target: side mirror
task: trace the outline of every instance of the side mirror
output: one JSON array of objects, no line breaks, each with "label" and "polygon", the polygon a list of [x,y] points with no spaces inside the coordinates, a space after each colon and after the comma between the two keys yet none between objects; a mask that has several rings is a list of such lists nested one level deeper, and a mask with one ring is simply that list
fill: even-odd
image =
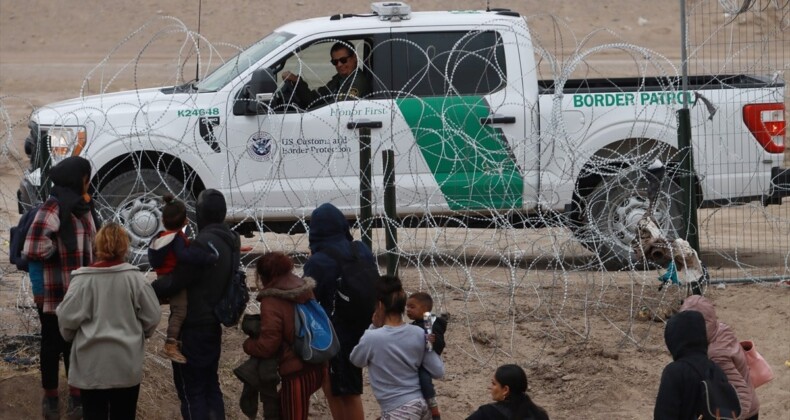
[{"label": "side mirror", "polygon": [[237,95],[233,107],[233,115],[258,115],[261,105],[268,105],[268,102],[272,97],[277,88],[276,76],[268,69],[257,69],[252,74],[250,81],[244,85]]}]

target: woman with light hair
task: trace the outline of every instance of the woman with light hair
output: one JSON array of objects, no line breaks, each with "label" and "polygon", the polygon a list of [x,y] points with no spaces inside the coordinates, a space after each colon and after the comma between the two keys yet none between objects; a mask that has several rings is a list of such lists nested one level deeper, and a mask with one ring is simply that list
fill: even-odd
[{"label": "woman with light hair", "polygon": [[65,340],[72,342],[70,365],[69,384],[81,390],[84,419],[134,419],[142,375],[145,339],[153,334],[160,321],[160,305],[152,287],[137,267],[125,262],[129,246],[128,234],[119,224],[109,223],[98,231],[94,245],[97,262],[73,271],[71,283],[62,303],[56,308],[60,331]]}]

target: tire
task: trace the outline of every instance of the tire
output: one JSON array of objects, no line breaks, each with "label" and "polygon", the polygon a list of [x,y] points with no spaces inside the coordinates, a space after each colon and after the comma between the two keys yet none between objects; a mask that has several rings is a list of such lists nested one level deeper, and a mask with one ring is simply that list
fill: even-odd
[{"label": "tire", "polygon": [[191,192],[185,190],[183,183],[171,175],[151,169],[141,169],[122,173],[101,186],[96,197],[98,214],[103,223],[113,221],[122,225],[128,232],[130,241],[129,262],[145,268],[148,264],[147,251],[149,242],[156,234],[164,229],[161,219],[162,195],[170,193],[186,203],[188,220],[187,235],[195,231],[195,198]]},{"label": "tire", "polygon": [[[638,221],[649,211],[650,201],[647,194],[648,182],[641,170],[628,168],[615,175],[603,178],[583,201],[584,207],[579,219],[581,226],[573,232],[576,238],[587,248],[597,254],[599,260],[604,267],[612,269],[631,269],[642,266],[643,261],[638,261],[632,247],[632,241],[636,238]],[[653,214],[659,226],[669,240],[673,240],[679,237],[685,238],[686,232],[682,215],[682,191],[678,183],[667,176],[659,189]]]}]

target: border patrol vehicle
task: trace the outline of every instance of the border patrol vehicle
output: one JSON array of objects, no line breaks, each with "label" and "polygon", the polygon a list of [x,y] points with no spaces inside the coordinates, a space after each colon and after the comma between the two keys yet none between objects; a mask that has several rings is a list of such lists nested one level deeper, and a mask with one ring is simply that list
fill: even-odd
[{"label": "border patrol vehicle", "polygon": [[[677,76],[552,81],[539,79],[537,55],[525,19],[511,10],[412,12],[405,2],[373,3],[373,13],[324,17],[284,24],[195,83],[76,98],[37,109],[31,116],[25,148],[32,161],[18,193],[20,211],[46,195],[48,167],[71,155],[88,157],[94,168],[93,186],[102,217],[119,221],[129,230],[137,256],[143,256],[149,239],[160,230],[160,195],[170,191],[190,203],[206,187],[224,192],[228,205],[227,221],[240,231],[304,232],[304,221],[321,202],[334,202],[351,221],[359,218],[359,139],[355,124],[371,123],[374,215],[383,215],[383,178],[381,150],[394,151],[398,218],[404,225],[455,222],[470,226],[495,226],[503,218],[515,226],[532,227],[534,220],[557,220],[570,226],[584,245],[625,264],[632,257],[631,242],[636,236],[636,222],[651,210],[662,227],[681,236],[685,231],[680,218],[676,111],[685,103],[691,106],[692,136],[695,147],[695,188],[705,204],[756,199],[780,204],[787,178],[782,159],[785,147],[784,80],[740,75],[692,76],[684,93]],[[325,84],[335,75],[330,49],[340,41],[357,59],[356,77],[365,77],[370,90],[312,103],[299,103],[282,78],[285,71],[298,75],[312,90]],[[644,168],[660,158],[672,173],[654,204],[647,199]]]}]

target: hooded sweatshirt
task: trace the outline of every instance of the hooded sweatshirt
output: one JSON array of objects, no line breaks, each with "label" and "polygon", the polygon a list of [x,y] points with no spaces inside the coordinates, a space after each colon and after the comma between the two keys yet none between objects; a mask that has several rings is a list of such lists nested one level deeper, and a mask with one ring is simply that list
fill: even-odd
[{"label": "hooded sweatshirt", "polygon": [[173,272],[174,289],[185,286],[187,290],[188,305],[187,314],[182,328],[220,327],[219,321],[214,313],[214,308],[224,293],[231,276],[234,264],[239,262],[232,262],[232,254],[238,254],[240,249],[240,240],[238,235],[229,229],[225,223],[226,206],[224,197],[220,191],[209,189],[200,193],[196,205],[196,215],[199,231],[195,240],[191,242],[190,247],[197,247],[207,252],[211,249],[207,243],[211,242],[218,252],[218,261],[212,266],[199,266],[187,264],[178,264]]},{"label": "hooded sweatshirt", "polygon": [[749,368],[744,351],[730,326],[718,321],[713,303],[703,296],[695,295],[684,300],[681,311],[690,310],[700,312],[705,320],[708,345],[707,353],[709,358],[724,371],[729,381],[736,389],[741,407],[741,418],[750,418],[759,412],[759,402],[754,388],[750,379]]},{"label": "hooded sweatshirt", "polygon": [[81,389],[103,389],[132,387],[141,383],[145,350],[145,339],[155,332],[160,320],[160,305],[151,286],[137,267],[127,263],[105,267],[83,267],[74,271],[71,284],[62,302],[57,309],[58,323],[61,334],[66,341],[73,342],[70,357],[69,384]]},{"label": "hooded sweatshirt", "polygon": [[697,402],[700,398],[700,383],[703,379],[699,372],[705,372],[714,379],[726,379],[725,375],[707,356],[707,341],[704,317],[698,311],[684,311],[672,316],[667,323],[664,336],[667,347],[674,360],[663,369],[654,411],[654,420],[686,420],[697,419],[695,415]]},{"label": "hooded sweatshirt", "polygon": [[260,291],[257,298],[260,303],[261,313],[261,323],[259,336],[247,338],[242,346],[246,354],[262,359],[268,359],[279,355],[279,374],[284,377],[298,372],[306,368],[305,363],[294,353],[293,346],[295,338],[295,304],[304,303],[313,298],[313,289],[316,283],[310,278],[300,278],[291,272],[283,276],[276,277],[264,288]]},{"label": "hooded sweatshirt", "polygon": [[[313,211],[311,217],[309,225],[309,244],[311,255],[304,267],[304,275],[315,279],[316,283],[315,295],[318,301],[329,315],[333,312],[333,302],[335,295],[337,280],[341,273],[341,267],[333,258],[323,251],[328,248],[336,249],[340,254],[350,257],[352,253],[351,246],[353,239],[350,232],[350,228],[347,220],[340,210],[330,203],[324,203]],[[360,258],[375,262],[372,252],[365,246],[359,246]],[[364,333],[364,328],[358,331],[357,339]],[[336,330],[339,325],[335,325]]]}]

